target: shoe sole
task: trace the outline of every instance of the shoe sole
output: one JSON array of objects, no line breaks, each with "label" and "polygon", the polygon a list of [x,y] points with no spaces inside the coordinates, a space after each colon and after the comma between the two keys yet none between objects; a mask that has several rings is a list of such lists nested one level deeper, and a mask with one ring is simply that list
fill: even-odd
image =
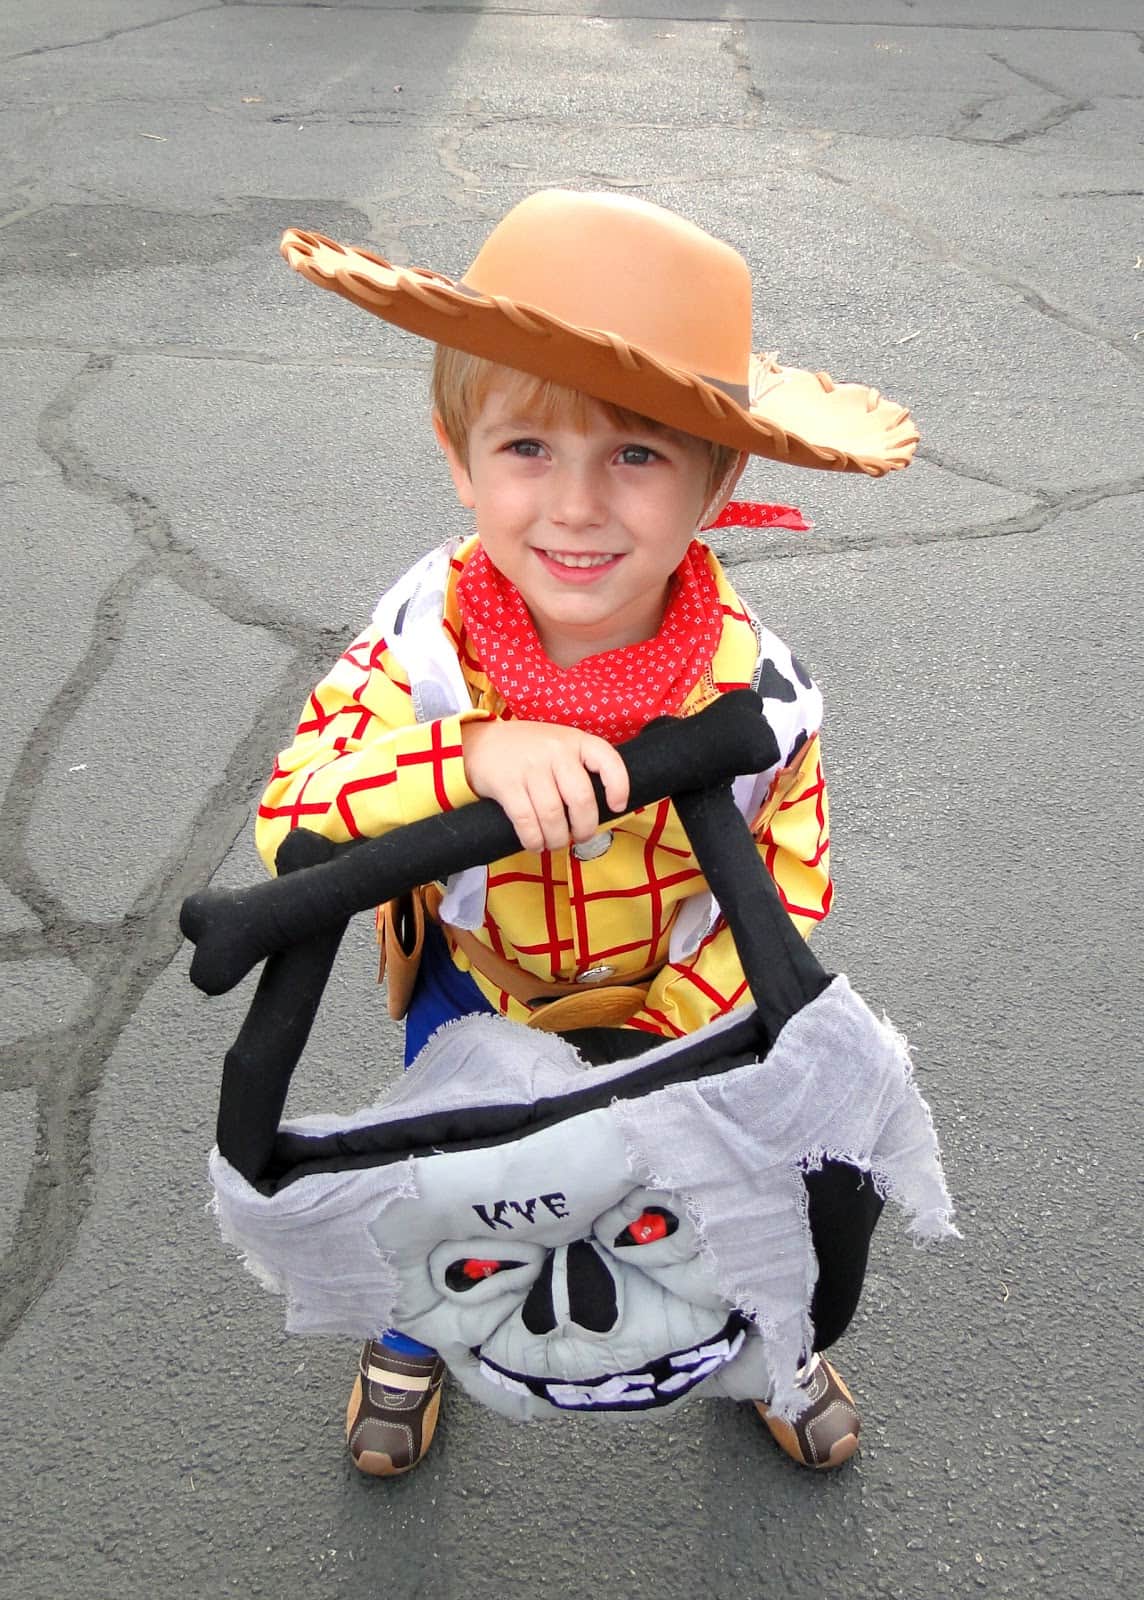
[{"label": "shoe sole", "polygon": [[[441,1403],[441,1392],[439,1389],[426,1408],[423,1419],[421,1450],[416,1459],[407,1466],[396,1466],[389,1455],[374,1451],[350,1452],[355,1467],[365,1475],[386,1477],[403,1475],[413,1470],[423,1459],[433,1440]],[[362,1385],[360,1374],[354,1382],[346,1413],[346,1435],[348,1440],[357,1421],[362,1399]]]},{"label": "shoe sole", "polygon": [[822,1471],[841,1466],[858,1451],[860,1442],[856,1434],[849,1433],[834,1443],[827,1458],[819,1461],[808,1460],[801,1450],[797,1434],[790,1424],[770,1416],[762,1402],[754,1402],[755,1407],[775,1441],[784,1452],[799,1465],[809,1469]]},{"label": "shoe sole", "polygon": [[[798,1435],[790,1423],[771,1415],[761,1400],[755,1400],[754,1405],[779,1449],[801,1467],[810,1467],[811,1472],[826,1472],[832,1467],[840,1467],[858,1451],[858,1434],[843,1434],[843,1438],[835,1438],[834,1445],[830,1445],[830,1454],[822,1461],[808,1461],[798,1440]],[[846,1395],[850,1395],[850,1390],[846,1390]]]}]

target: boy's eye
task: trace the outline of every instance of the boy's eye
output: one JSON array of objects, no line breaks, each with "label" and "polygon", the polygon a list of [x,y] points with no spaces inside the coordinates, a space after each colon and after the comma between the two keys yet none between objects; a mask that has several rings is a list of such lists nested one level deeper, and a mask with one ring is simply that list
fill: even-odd
[{"label": "boy's eye", "polygon": [[634,444],[623,447],[619,453],[621,462],[625,465],[638,466],[647,464],[657,458],[657,452],[650,447]]},{"label": "boy's eye", "polygon": [[539,440],[529,439],[512,440],[507,448],[509,452],[525,458],[534,458],[540,456],[543,448]]}]

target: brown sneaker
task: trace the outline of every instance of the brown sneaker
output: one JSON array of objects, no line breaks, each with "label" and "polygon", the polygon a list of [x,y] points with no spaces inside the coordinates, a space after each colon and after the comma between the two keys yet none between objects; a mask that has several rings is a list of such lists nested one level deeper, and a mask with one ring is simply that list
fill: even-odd
[{"label": "brown sneaker", "polygon": [[402,1474],[417,1465],[431,1444],[438,1417],[445,1363],[435,1354],[421,1356],[395,1352],[376,1340],[365,1342],[346,1413],[346,1440],[355,1465],[366,1474],[384,1476]]},{"label": "brown sneaker", "polygon": [[826,1469],[841,1465],[855,1453],[859,1444],[860,1420],[851,1393],[836,1371],[825,1358],[818,1356],[804,1386],[808,1397],[808,1406],[793,1424],[771,1416],[762,1401],[753,1402],[773,1437],[788,1456],[802,1465],[816,1469]]}]

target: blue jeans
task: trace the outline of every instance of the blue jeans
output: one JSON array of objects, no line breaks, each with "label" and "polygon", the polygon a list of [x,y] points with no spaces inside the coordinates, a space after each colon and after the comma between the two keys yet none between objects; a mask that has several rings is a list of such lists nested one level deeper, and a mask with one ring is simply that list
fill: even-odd
[{"label": "blue jeans", "polygon": [[461,972],[452,962],[443,933],[435,922],[427,920],[421,961],[405,1021],[404,1066],[408,1069],[433,1032],[445,1023],[473,1014],[496,1014],[469,974]]}]

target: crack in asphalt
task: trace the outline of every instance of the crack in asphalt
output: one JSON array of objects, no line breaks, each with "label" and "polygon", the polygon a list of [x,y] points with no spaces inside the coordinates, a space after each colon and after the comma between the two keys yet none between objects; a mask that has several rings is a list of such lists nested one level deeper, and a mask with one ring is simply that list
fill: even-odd
[{"label": "crack in asphalt", "polygon": [[987,57],[1021,80],[1028,83],[1057,98],[1069,99],[1068,93],[1049,81],[1023,68],[1016,66],[998,52],[986,51]]},{"label": "crack in asphalt", "polygon": [[[311,110],[277,112],[264,115],[263,121],[285,125],[300,122],[308,126],[395,128],[408,126],[435,132],[446,137],[460,124],[466,124],[463,137],[467,139],[477,133],[518,126],[547,130],[569,130],[569,119],[565,116],[524,112],[458,111],[442,122],[440,112],[421,113],[414,109],[391,110],[369,106],[356,109],[317,107]],[[577,130],[711,131],[711,119],[698,117],[690,121],[656,121],[622,120],[616,116],[594,118],[580,115],[575,124]],[[756,126],[752,120],[736,121],[720,119],[719,127],[743,132]],[[447,168],[449,175],[463,179],[472,176],[463,166],[458,173]],[[222,108],[206,107],[213,112]]]},{"label": "crack in asphalt", "polygon": [[[34,959],[49,954],[58,954],[67,958],[72,965],[89,977],[97,964],[99,953],[105,941],[116,933],[120,925],[117,920],[89,920],[71,917],[62,907],[53,914],[49,923],[0,932],[0,962]],[[4,1063],[0,1061],[0,1090],[3,1086]]]},{"label": "crack in asphalt", "polygon": [[[416,129],[437,134],[439,158],[447,175],[459,183],[443,191],[452,202],[465,208],[474,196],[489,192],[479,187],[481,177],[459,161],[459,145],[478,134],[520,126],[541,131],[567,131],[568,118],[523,112],[458,111],[442,122],[439,110],[423,113],[409,107],[399,110],[367,106],[354,109],[315,106],[298,110],[267,111],[252,117],[248,109],[202,103],[197,95],[189,94],[180,99],[169,95],[151,100],[133,94],[120,103],[140,107],[170,109],[174,104],[199,108],[241,126],[249,123],[335,128]],[[838,125],[830,130],[834,136],[888,143],[934,141],[1003,148],[1020,145],[1058,126],[1079,111],[1092,109],[1095,101],[1076,101],[1050,111],[1034,125],[997,137],[975,137],[965,131],[980,120],[982,109],[1004,98],[1001,94],[974,96],[957,114],[964,120],[947,131],[920,131],[904,135]],[[575,122],[581,133],[661,132],[676,135],[711,132],[710,118],[659,121],[581,116]],[[749,80],[746,89],[759,106],[750,106],[742,119],[720,118],[719,128],[732,133],[758,132],[761,105],[772,114],[766,125],[770,133],[796,136],[817,133],[813,124],[777,120],[775,104]],[[682,174],[680,181],[698,184],[712,181],[729,182],[759,175],[757,166],[741,170]],[[0,218],[0,229],[53,205],[46,201]],[[122,210],[145,209],[156,215],[183,216],[154,205],[135,208],[123,203]],[[88,103],[103,106],[119,103],[114,97],[102,96]],[[484,220],[493,213],[479,208],[469,220]],[[724,42],[720,48],[737,59],[737,46]],[[750,76],[745,62],[736,59],[736,72]],[[1123,95],[1102,97],[1139,101],[1144,96]],[[647,184],[667,181],[658,170]],[[412,202],[418,191],[408,190]]]},{"label": "crack in asphalt", "polygon": [[[943,136],[956,142],[1000,148],[1009,148],[1027,143],[1061,125],[1079,112],[1093,109],[1093,101],[1081,100],[1054,107],[1035,122],[1024,128],[996,137],[974,136],[967,134],[964,129],[952,131]],[[1000,96],[991,96],[970,104],[973,108],[967,126],[980,119],[980,113],[984,106],[1004,98]]]},{"label": "crack in asphalt", "polygon": [[972,482],[984,483],[1028,498],[1035,503],[1029,510],[991,521],[952,528],[912,528],[896,534],[815,534],[813,543],[772,545],[764,550],[739,551],[715,549],[720,561],[733,568],[791,559],[813,560],[849,554],[1025,536],[1033,537],[1048,531],[1063,516],[1071,512],[1086,511],[1111,500],[1144,495],[1144,475],[1057,493],[1041,490],[1033,491],[972,470],[962,468],[920,451],[918,459]]},{"label": "crack in asphalt", "polygon": [[1094,109],[1091,99],[1072,97],[1064,90],[1035,74],[1016,66],[998,52],[986,51],[986,57],[1019,79],[1032,85],[1062,102],[1025,127],[997,137],[975,137],[966,131],[980,120],[984,107],[1003,101],[1007,98],[1003,93],[986,94],[970,101],[961,111],[962,123],[943,136],[956,142],[1007,148],[1023,144],[1048,132],[1082,111]]},{"label": "crack in asphalt", "polygon": [[[250,773],[268,770],[273,754],[270,729],[285,727],[314,679],[309,661],[301,671],[296,657],[259,709],[254,731],[236,745],[223,775],[183,835],[175,839],[165,865],[141,889],[116,930],[104,934],[100,959],[91,964],[91,992],[69,1023],[54,1032],[19,1041],[14,1052],[7,1051],[3,1088],[36,1087],[35,1154],[9,1248],[0,1264],[0,1345],[7,1341],[68,1260],[93,1197],[91,1136],[99,1091],[108,1062],[125,1028],[183,943],[176,918],[182,898],[208,881],[248,821]],[[24,835],[36,795],[18,795],[10,807]],[[54,746],[63,730],[39,726],[30,743]]]},{"label": "crack in asphalt", "polygon": [[951,141],[975,144],[987,144],[995,141],[968,137],[966,130],[981,119],[982,113],[987,106],[994,104],[1004,98],[1000,93],[982,95],[972,98],[958,113],[961,123],[952,127],[946,134],[937,136]]},{"label": "crack in asphalt", "polygon": [[164,26],[203,12],[222,9],[221,0],[210,0],[210,3],[197,6],[176,14],[108,30],[101,34],[80,39],[49,45],[41,45],[0,58],[5,63],[79,48],[104,42],[134,33]]},{"label": "crack in asphalt", "polygon": [[1052,109],[1034,123],[1023,129],[1016,130],[990,142],[995,144],[1000,148],[1006,148],[1025,143],[1044,134],[1061,125],[1076,114],[1093,108],[1093,102],[1086,99],[1067,103]]},{"label": "crack in asphalt", "polygon": [[[834,28],[899,29],[993,33],[1040,32],[1088,34],[1127,34],[1140,40],[1139,48],[1144,52],[1144,37],[1126,28],[1061,24],[1007,22],[1003,23],[910,20],[906,18],[881,19],[809,18],[784,14],[747,16],[730,14],[721,20],[733,26],[775,25]],[[3,63],[96,45],[137,32],[159,28],[202,13],[218,10],[264,9],[279,12],[318,10],[377,13],[378,7],[341,0],[336,6],[321,0],[295,0],[295,4],[280,4],[275,0],[212,0],[182,12],[109,30],[94,36],[34,47],[0,58]],[[416,15],[532,18],[563,21],[570,18],[569,12],[526,7],[449,3],[385,7],[386,16]],[[593,9],[590,20],[682,24],[711,24],[712,16],[642,13],[634,20],[630,12]]]},{"label": "crack in asphalt", "polygon": [[[999,33],[1030,32],[1137,35],[1131,28],[1066,24],[1000,22],[912,21],[901,17],[879,19],[811,18],[786,14],[745,16],[733,13],[718,20],[743,22],[749,25],[764,24],[833,28],[902,29]],[[539,8],[441,2],[385,8],[385,15],[437,15],[534,17],[551,20],[579,19],[579,14]],[[680,23],[712,23],[711,15],[692,15],[641,13],[635,17],[629,12],[595,8],[587,15],[593,20]],[[220,0],[224,9],[327,10],[335,8],[322,0],[295,0],[295,4],[279,4],[277,0]],[[345,0],[338,0],[337,10],[377,12],[377,6]]]},{"label": "crack in asphalt", "polygon": [[113,340],[97,345],[82,341],[46,336],[16,336],[0,339],[0,353],[35,351],[81,355],[112,362],[116,357],[244,364],[287,369],[355,369],[381,374],[394,374],[430,370],[429,356],[372,358],[349,351],[343,354],[285,354],[228,347],[151,344],[134,344]]},{"label": "crack in asphalt", "polygon": [[918,450],[918,459],[944,472],[968,482],[981,484],[1013,494],[1021,495],[1044,504],[1049,504],[1052,499],[1051,492],[1022,485],[1017,485],[1007,481],[998,474],[958,461],[946,454],[924,446]]},{"label": "crack in asphalt", "polygon": [[4,229],[40,212],[50,209],[50,202],[41,202],[27,205],[0,216],[0,230]]},{"label": "crack in asphalt", "polygon": [[1015,275],[989,265],[966,253],[919,221],[897,203],[860,186],[856,181],[835,172],[817,161],[791,162],[833,184],[851,190],[883,215],[896,222],[929,251],[935,260],[962,267],[979,277],[1016,294],[1031,311],[1070,330],[1113,349],[1130,361],[1138,364],[1144,357],[1144,349],[1130,337],[1113,334],[1079,313],[1055,304],[1031,284]]},{"label": "crack in asphalt", "polygon": [[1097,198],[1137,198],[1144,197],[1144,189],[1083,189],[1062,191],[1043,196],[1043,198],[1054,199]]},{"label": "crack in asphalt", "polygon": [[[475,198],[490,192],[481,187],[480,174],[465,165],[461,153],[463,145],[471,138],[488,129],[492,124],[488,119],[471,121],[467,127],[458,127],[459,118],[441,125],[437,142],[437,154],[446,182],[445,195],[463,214]],[[480,118],[480,101],[470,100],[466,106],[465,116],[471,119]],[[494,214],[486,208],[478,211],[474,220],[489,220]]]},{"label": "crack in asphalt", "polygon": [[189,595],[204,602],[237,625],[263,628],[287,640],[296,649],[305,648],[316,632],[301,613],[269,605],[244,586],[238,578],[177,540],[168,518],[153,499],[120,479],[95,469],[71,434],[71,420],[79,405],[113,368],[115,358],[97,353],[41,413],[38,440],[45,454],[56,464],[66,486],[110,504],[127,516],[134,538],[161,561],[153,564],[140,563],[149,578],[160,572]]},{"label": "crack in asphalt", "polygon": [[742,19],[727,18],[727,36],[720,44],[720,50],[731,58],[734,68],[735,80],[742,88],[749,102],[747,117],[748,124],[756,126],[761,108],[767,104],[766,96],[755,81],[747,39],[747,29]]},{"label": "crack in asphalt", "polygon": [[7,888],[20,899],[47,930],[68,918],[63,902],[47,887],[22,848],[35,800],[51,766],[59,739],[53,736],[70,723],[92,691],[99,686],[116,659],[123,637],[127,614],[138,593],[154,574],[154,562],[145,559],[137,561],[105,589],[97,601],[91,637],[87,648],[45,710],[21,751],[0,803],[0,838],[5,841],[3,865],[0,877]]},{"label": "crack in asphalt", "polygon": [[[1144,353],[1133,336],[1116,336],[1078,313],[1056,305],[1025,280],[988,265],[967,254],[910,215],[904,208],[818,162],[792,158],[792,164],[838,186],[853,190],[877,210],[903,227],[938,260],[961,266],[992,283],[1016,293],[1031,310],[1082,335],[1112,347],[1129,360],[1140,361]],[[961,142],[1001,145],[1018,142],[1015,133],[1000,140],[969,140],[960,135]],[[826,151],[839,135],[839,130],[832,130],[819,138],[820,153]],[[1031,76],[1011,67],[1002,57],[994,56],[996,60],[1021,77]],[[1053,93],[1061,93],[1040,78],[1030,80]],[[1021,130],[1021,138],[1031,137],[1032,129]],[[947,134],[947,138],[959,139],[957,134]],[[1040,124],[1037,131],[1043,132],[1047,129]]]},{"label": "crack in asphalt", "polygon": [[[345,640],[307,623],[299,614],[265,605],[233,577],[180,544],[156,501],[89,462],[71,433],[75,412],[112,371],[112,358],[95,355],[40,412],[38,442],[69,488],[114,507],[126,517],[142,553],[108,584],[97,601],[88,646],[23,745],[0,803],[0,882],[30,910],[41,926],[7,933],[0,941],[0,958],[7,962],[62,955],[89,980],[89,995],[61,1028],[24,1036],[5,1050],[0,1089],[34,1088],[36,1097],[35,1154],[9,1247],[0,1265],[0,1345],[9,1338],[67,1261],[92,1198],[92,1127],[105,1067],[125,1029],[182,944],[177,911],[184,896],[209,881],[249,819],[251,775],[270,770],[280,730],[289,726],[319,672]],[[220,778],[118,922],[75,917],[43,880],[28,858],[27,841],[42,785],[74,717],[116,664],[132,607],[144,585],[159,575],[237,625],[261,628],[290,645],[293,652],[257,709],[251,731],[235,744]]]}]

